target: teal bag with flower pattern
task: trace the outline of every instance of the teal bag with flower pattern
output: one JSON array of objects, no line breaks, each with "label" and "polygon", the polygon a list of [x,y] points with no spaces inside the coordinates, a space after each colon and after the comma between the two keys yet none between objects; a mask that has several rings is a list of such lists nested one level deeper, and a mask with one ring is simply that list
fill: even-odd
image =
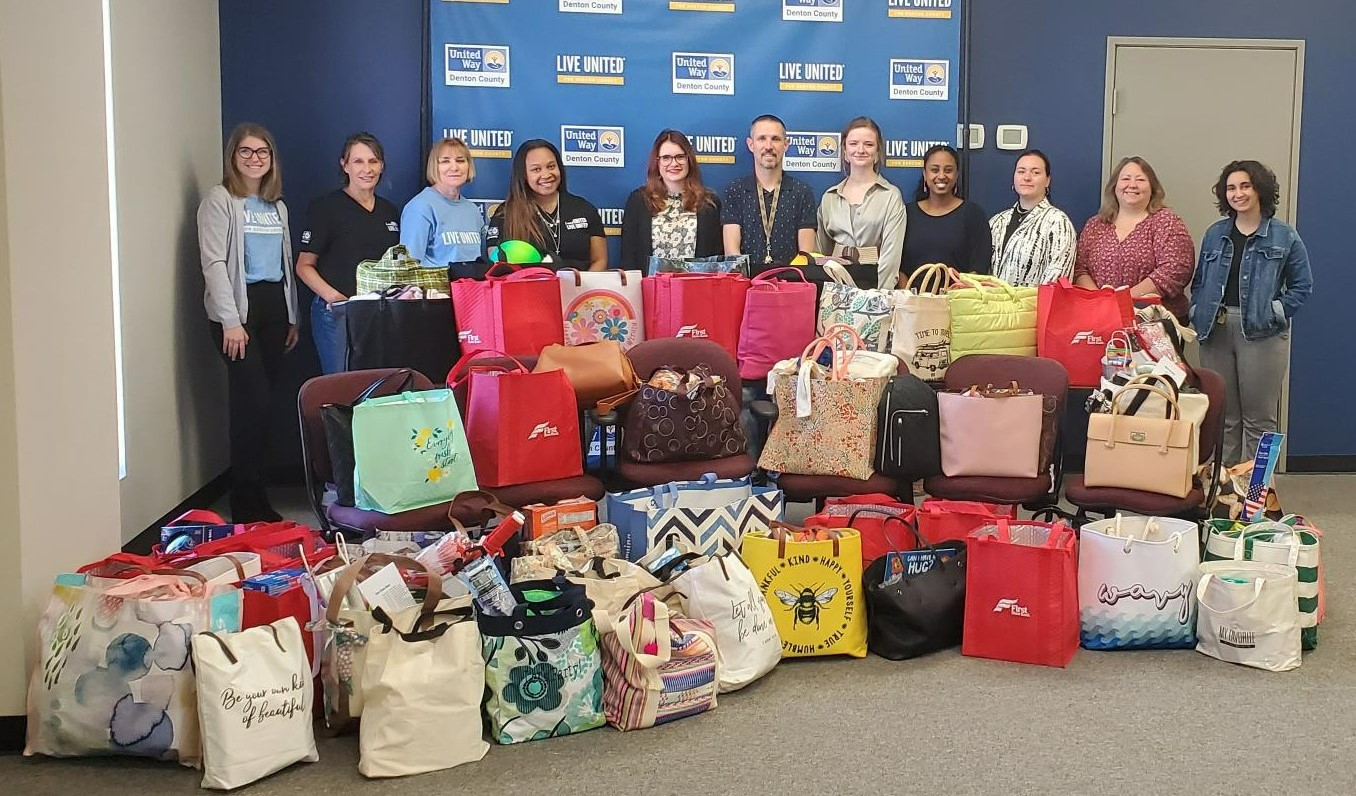
[{"label": "teal bag with flower pattern", "polygon": [[496,743],[508,744],[572,734],[600,727],[606,722],[603,710],[603,675],[599,636],[592,617],[592,605],[582,586],[561,580],[520,582],[510,587],[518,604],[511,616],[477,615],[486,667],[485,709]]},{"label": "teal bag with flower pattern", "polygon": [[390,514],[450,501],[461,492],[477,490],[477,484],[463,421],[451,389],[435,389],[368,398],[355,404],[353,410],[354,495],[358,508]]}]

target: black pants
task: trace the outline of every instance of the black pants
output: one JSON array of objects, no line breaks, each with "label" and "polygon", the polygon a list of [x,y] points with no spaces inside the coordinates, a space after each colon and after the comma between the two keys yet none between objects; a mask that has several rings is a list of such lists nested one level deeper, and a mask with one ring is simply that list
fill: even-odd
[{"label": "black pants", "polygon": [[[230,430],[230,449],[233,491],[262,487],[267,460],[271,412],[276,392],[282,381],[284,349],[289,323],[283,283],[279,282],[260,282],[247,285],[248,319],[244,325],[248,338],[243,359],[231,360],[222,354],[228,369]],[[219,354],[223,343],[223,327],[213,322],[212,329]]]}]

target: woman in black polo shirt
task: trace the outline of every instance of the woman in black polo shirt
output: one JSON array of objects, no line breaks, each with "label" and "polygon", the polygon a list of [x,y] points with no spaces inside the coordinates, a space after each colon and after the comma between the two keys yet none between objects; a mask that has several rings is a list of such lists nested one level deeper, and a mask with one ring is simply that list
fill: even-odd
[{"label": "woman in black polo shirt", "polygon": [[391,247],[399,243],[399,207],[375,193],[384,168],[384,150],[379,141],[368,132],[352,134],[345,142],[339,163],[346,187],[315,200],[309,207],[296,266],[297,275],[315,294],[311,310],[312,331],[323,374],[342,372],[345,366],[344,342],[331,309],[333,303],[346,300],[356,292],[356,268],[361,261],[378,259]]},{"label": "woman in black polo shirt", "polygon": [[567,192],[565,170],[556,147],[544,139],[532,139],[521,144],[514,156],[508,197],[494,212],[487,229],[486,244],[489,249],[506,240],[522,240],[532,244],[544,255],[550,255],[552,262],[543,264],[553,268],[572,267],[596,271],[606,270],[607,264],[607,246],[600,215],[595,207],[585,199]]}]

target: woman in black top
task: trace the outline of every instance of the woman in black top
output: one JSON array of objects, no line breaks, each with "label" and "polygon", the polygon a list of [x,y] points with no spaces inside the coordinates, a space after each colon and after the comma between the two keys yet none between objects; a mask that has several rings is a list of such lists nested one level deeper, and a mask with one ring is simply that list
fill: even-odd
[{"label": "woman in black top", "polygon": [[544,139],[531,139],[520,145],[513,158],[508,198],[495,211],[487,228],[486,245],[489,250],[506,240],[521,240],[532,244],[544,255],[550,255],[551,262],[542,264],[553,268],[573,267],[596,271],[606,270],[607,264],[607,247],[600,215],[595,207],[586,200],[567,192],[565,171],[556,147]]},{"label": "woman in black top", "polygon": [[943,263],[965,272],[988,274],[991,267],[992,245],[987,213],[975,203],[964,199],[959,186],[959,161],[956,149],[939,143],[925,153],[923,173],[913,202],[906,205],[906,231],[900,271],[900,284],[904,283],[917,267],[931,263]]},{"label": "woman in black top", "polygon": [[724,253],[719,198],[703,184],[695,151],[685,134],[675,130],[664,130],[656,138],[649,157],[646,184],[632,192],[626,203],[621,236],[621,264],[623,268],[646,269],[651,255],[668,258],[683,258],[717,256]]},{"label": "woman in black top", "polygon": [[297,277],[315,293],[311,311],[312,331],[323,374],[342,372],[345,367],[345,347],[340,328],[333,315],[330,305],[346,300],[356,292],[356,268],[361,261],[379,259],[391,247],[399,243],[399,207],[375,193],[384,168],[384,151],[379,141],[368,132],[352,134],[345,142],[339,163],[346,187],[315,200],[309,207],[296,266]]}]

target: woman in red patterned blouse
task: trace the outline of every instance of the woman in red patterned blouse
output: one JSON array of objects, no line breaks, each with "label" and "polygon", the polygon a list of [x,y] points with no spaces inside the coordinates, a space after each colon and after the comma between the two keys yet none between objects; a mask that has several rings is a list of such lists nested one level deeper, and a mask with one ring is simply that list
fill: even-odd
[{"label": "woman in red patterned blouse", "polygon": [[1133,297],[1160,295],[1164,306],[1186,323],[1188,303],[1184,290],[1191,280],[1195,266],[1194,245],[1182,220],[1164,205],[1165,192],[1151,166],[1141,157],[1129,157],[1120,161],[1104,189],[1102,206],[1098,214],[1087,221],[1078,239],[1075,280],[1078,285],[1089,288],[1105,286],[1129,287]]}]

